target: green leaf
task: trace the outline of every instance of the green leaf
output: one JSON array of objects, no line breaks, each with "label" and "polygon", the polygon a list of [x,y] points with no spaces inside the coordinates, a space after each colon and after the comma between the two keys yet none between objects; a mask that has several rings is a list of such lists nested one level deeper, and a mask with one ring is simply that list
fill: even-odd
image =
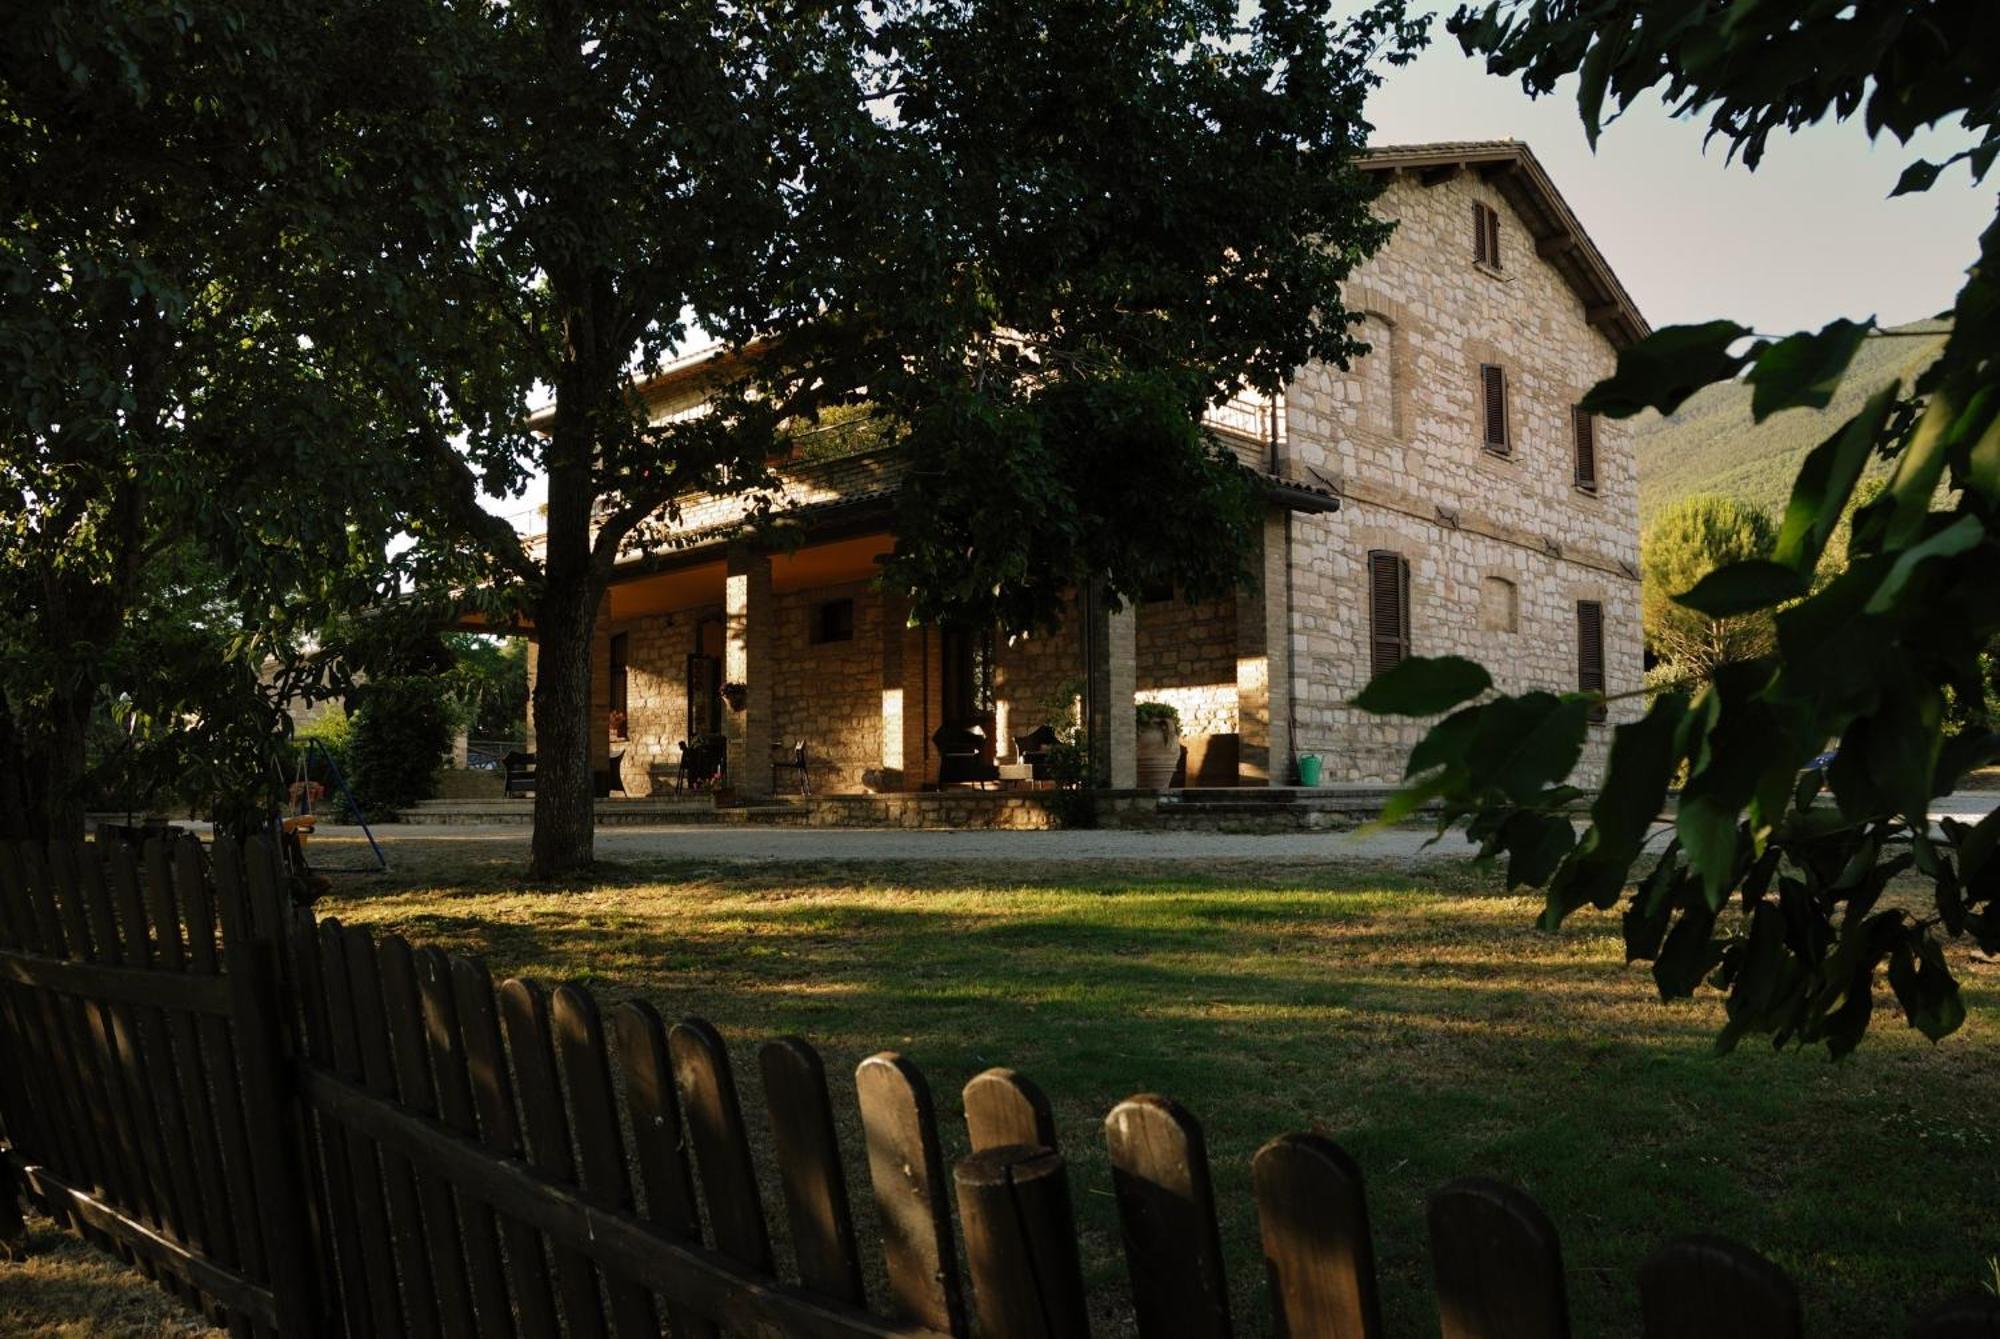
[{"label": "green leaf", "polygon": [[1725,899],[1736,869],[1741,848],[1738,810],[1724,801],[1709,795],[1684,796],[1676,817],[1676,830],[1692,866],[1702,879],[1704,895],[1710,909],[1718,909]]},{"label": "green leaf", "polygon": [[1751,354],[1730,354],[1729,349],[1752,332],[1732,321],[1720,320],[1702,324],[1665,327],[1620,353],[1615,374],[1592,389],[1579,404],[1583,410],[1616,418],[1629,417],[1650,408],[1669,415],[1701,387],[1736,375],[1750,359]]},{"label": "green leaf", "polygon": [[1405,772],[1406,777],[1418,776],[1438,767],[1461,763],[1478,731],[1483,708],[1470,706],[1453,713],[1434,725],[1412,750]]},{"label": "green leaf", "polygon": [[1979,516],[1967,515],[1899,554],[1889,572],[1865,605],[1864,612],[1871,614],[1887,613],[1895,606],[1919,565],[1930,559],[1947,557],[1966,552],[1978,546],[1985,539],[1985,528]]},{"label": "green leaf", "polygon": [[1840,318],[1815,333],[1799,332],[1767,347],[1758,356],[1745,379],[1754,389],[1752,400],[1753,420],[1759,423],[1773,413],[1793,407],[1825,408],[1830,402],[1852,358],[1876,323],[1871,319],[1859,323]]},{"label": "green leaf", "polygon": [[1715,921],[1715,914],[1706,908],[1694,907],[1683,911],[1668,934],[1654,963],[1653,976],[1663,999],[1687,998],[1720,958],[1722,950],[1712,942],[1711,935]]},{"label": "green leaf", "polygon": [[1723,618],[1771,607],[1800,597],[1807,593],[1806,583],[1798,570],[1780,563],[1763,559],[1747,559],[1718,568],[1704,577],[1690,590],[1673,597],[1675,602],[1713,618]]},{"label": "green leaf", "polygon": [[1952,976],[1939,945],[1925,931],[1912,930],[1910,938],[1898,946],[1889,959],[1889,980],[1910,1024],[1934,1042],[1958,1030],[1967,1014],[1956,979]]},{"label": "green leaf", "polygon": [[1570,774],[1580,756],[1594,701],[1581,695],[1558,696],[1538,692],[1488,703],[1480,730],[1466,756],[1472,787],[1479,792],[1498,790],[1518,804],[1533,803],[1545,787]]},{"label": "green leaf", "polygon": [[1564,814],[1549,814],[1520,811],[1509,817],[1501,833],[1502,844],[1509,852],[1507,883],[1510,890],[1524,886],[1538,887],[1545,884],[1577,842],[1571,818]]},{"label": "green leaf", "polygon": [[1426,716],[1442,713],[1492,688],[1491,675],[1480,665],[1463,657],[1447,656],[1433,658],[1409,657],[1373,678],[1353,700],[1352,705],[1374,714]]},{"label": "green leaf", "polygon": [[1904,169],[1890,194],[1892,198],[1910,193],[1927,191],[1933,184],[1943,169],[1943,165],[1919,159]]},{"label": "green leaf", "polygon": [[1848,502],[1896,402],[1899,385],[1893,381],[1876,392],[1856,415],[1809,453],[1801,465],[1779,529],[1772,559],[1806,576],[1816,568],[1825,547],[1837,529]]}]

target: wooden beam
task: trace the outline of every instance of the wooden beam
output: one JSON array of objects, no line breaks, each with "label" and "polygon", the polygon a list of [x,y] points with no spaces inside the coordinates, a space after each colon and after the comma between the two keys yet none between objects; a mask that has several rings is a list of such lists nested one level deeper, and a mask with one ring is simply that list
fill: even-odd
[{"label": "wooden beam", "polygon": [[31,1192],[44,1206],[58,1209],[115,1239],[136,1255],[181,1276],[232,1313],[275,1327],[278,1317],[274,1294],[268,1289],[189,1250],[92,1195],[65,1182],[43,1166],[21,1162],[15,1154],[6,1154]]},{"label": "wooden beam", "polygon": [[1418,182],[1425,187],[1431,187],[1442,184],[1457,177],[1463,169],[1463,164],[1454,162],[1430,166],[1417,170]]},{"label": "wooden beam", "polygon": [[1538,239],[1536,243],[1536,253],[1539,257],[1547,259],[1568,253],[1578,246],[1578,238],[1572,233],[1564,232],[1549,237]]},{"label": "wooden beam", "polygon": [[229,982],[220,976],[170,972],[63,960],[11,950],[0,950],[0,979],[63,994],[86,997],[100,1002],[226,1016],[230,1013]]},{"label": "wooden beam", "polygon": [[1612,323],[1624,314],[1622,308],[1617,303],[1600,303],[1587,306],[1585,310],[1585,319],[1590,326],[1602,326]]},{"label": "wooden beam", "polygon": [[720,1320],[729,1333],[797,1335],[809,1339],[950,1339],[945,1335],[909,1322],[881,1319],[846,1305],[817,1298],[706,1249],[685,1243],[628,1211],[605,1208],[585,1200],[575,1188],[552,1179],[514,1158],[503,1158],[428,1118],[423,1118],[314,1066],[301,1066],[298,1076],[308,1104],[324,1117],[409,1158],[428,1173],[453,1183],[459,1192],[547,1235],[554,1243],[586,1256],[610,1273],[624,1275],[703,1316]]}]

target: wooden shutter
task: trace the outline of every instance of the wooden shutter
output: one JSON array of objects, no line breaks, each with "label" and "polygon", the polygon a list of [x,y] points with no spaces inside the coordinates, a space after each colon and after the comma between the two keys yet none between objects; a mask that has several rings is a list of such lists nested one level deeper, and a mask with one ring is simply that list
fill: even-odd
[{"label": "wooden shutter", "polygon": [[[1579,601],[1577,605],[1578,661],[1578,685],[1580,692],[1601,693],[1606,690],[1606,683],[1602,604],[1595,601]],[[1593,720],[1604,720],[1606,712],[1602,703],[1593,710]]]},{"label": "wooden shutter", "polygon": [[1485,210],[1485,221],[1488,234],[1487,253],[1487,262],[1496,269],[1502,268],[1502,259],[1500,247],[1500,217],[1497,210],[1487,206]]},{"label": "wooden shutter", "polygon": [[1371,675],[1379,674],[1410,656],[1409,583],[1407,562],[1401,555],[1386,551],[1370,551],[1369,556],[1370,658]]},{"label": "wooden shutter", "polygon": [[1595,414],[1579,409],[1573,409],[1575,453],[1575,481],[1577,486],[1588,491],[1595,492],[1597,487],[1595,428]]},{"label": "wooden shutter", "polygon": [[1482,203],[1474,201],[1472,207],[1475,242],[1475,263],[1487,264],[1491,263],[1490,243],[1491,237],[1487,220],[1487,207]]},{"label": "wooden shutter", "polygon": [[1504,370],[1496,365],[1482,364],[1481,369],[1484,429],[1483,438],[1486,449],[1504,455],[1509,453],[1510,441],[1508,432],[1506,384]]}]

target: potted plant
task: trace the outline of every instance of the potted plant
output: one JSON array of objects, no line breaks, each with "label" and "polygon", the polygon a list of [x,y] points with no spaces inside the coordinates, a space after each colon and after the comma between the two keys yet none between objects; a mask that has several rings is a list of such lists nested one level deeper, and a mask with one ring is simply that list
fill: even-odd
[{"label": "potted plant", "polygon": [[1180,721],[1177,709],[1171,704],[1159,702],[1141,702],[1136,705],[1137,727],[1137,784],[1140,789],[1162,790],[1170,784],[1180,761]]}]

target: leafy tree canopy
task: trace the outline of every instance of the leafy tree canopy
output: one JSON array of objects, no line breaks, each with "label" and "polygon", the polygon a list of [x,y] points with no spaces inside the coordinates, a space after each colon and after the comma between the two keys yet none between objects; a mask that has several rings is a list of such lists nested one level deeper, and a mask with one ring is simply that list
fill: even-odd
[{"label": "leafy tree canopy", "polygon": [[[425,7],[267,0],[24,0],[0,12],[0,489],[0,747],[0,772],[26,779],[10,823],[44,822],[58,832],[81,831],[88,723],[110,698],[137,693],[163,721],[198,714],[212,678],[181,677],[185,711],[162,699],[135,612],[158,604],[199,568],[186,631],[213,641],[234,674],[297,660],[313,627],[385,591],[384,545],[397,526],[396,462],[412,424],[430,421],[396,363],[412,322],[397,244],[456,225],[436,197],[409,189],[438,89],[425,72],[435,12]],[[282,720],[266,712],[261,733],[275,744]]]},{"label": "leafy tree canopy", "polygon": [[1734,562],[1769,558],[1776,539],[1771,518],[1752,506],[1727,497],[1698,494],[1669,506],[1644,529],[1640,543],[1641,603],[1646,642],[1674,683],[1703,682],[1723,665],[1756,658],[1772,650],[1774,631],[1768,610],[1716,619],[1680,604],[1676,598],[1716,570]]},{"label": "leafy tree canopy", "polygon": [[[1966,1013],[1944,943],[1962,934],[1987,951],[2000,950],[2000,814],[1974,825],[1927,819],[1930,803],[2000,751],[1984,718],[1951,728],[1947,699],[1980,700],[1980,656],[2000,626],[2000,224],[1983,234],[1942,355],[1910,384],[1888,380],[1804,459],[1770,553],[1718,568],[1678,597],[1686,608],[1717,618],[1770,612],[1777,638],[1769,653],[1717,667],[1692,698],[1667,694],[1613,732],[1606,773],[1580,839],[1567,813],[1579,794],[1564,781],[1583,749],[1590,703],[1576,695],[1533,693],[1461,705],[1385,691],[1377,705],[1390,710],[1458,706],[1413,751],[1404,805],[1435,796],[1489,854],[1506,855],[1509,882],[1545,888],[1550,928],[1581,905],[1624,906],[1627,955],[1650,962],[1663,996],[1687,995],[1706,982],[1726,994],[1725,1048],[1753,1033],[1848,1053],[1866,1033],[1883,973],[1908,1023],[1935,1040],[1956,1030]],[[1967,0],[1715,5],[1705,0],[1501,0],[1451,17],[1463,46],[1538,94],[1576,73],[1580,111],[1593,141],[1615,110],[1656,88],[1680,112],[1708,115],[1711,131],[1754,168],[1775,132],[1850,114],[1904,142],[1920,128],[1956,118],[1977,140],[1960,158],[1977,182],[2000,153],[2000,52],[1989,39],[1990,6]],[[1663,330],[1621,356],[1617,374],[1586,397],[1585,406],[1612,415],[1672,410],[1701,386],[1741,374],[1752,387],[1754,416],[1828,403],[1873,323],[1845,320],[1773,341],[1720,320]],[[1871,457],[1887,463],[1886,487],[1855,513],[1845,570],[1815,588],[1815,575]],[[1905,870],[1926,881],[1931,905],[1917,913],[1882,895]],[[1666,849],[1645,847],[1674,777],[1686,769]],[[1931,189],[1949,164],[1911,163],[1897,190]],[[1839,755],[1823,772],[1805,766],[1833,739]]]},{"label": "leafy tree canopy", "polygon": [[[1351,162],[1366,140],[1361,108],[1377,59],[1406,60],[1425,30],[1392,0],[1332,26],[1321,4],[1271,0],[1243,10],[1202,0],[1039,7],[932,3],[669,5],[548,2],[464,7],[448,55],[462,157],[443,166],[477,221],[439,260],[434,285],[453,292],[430,342],[446,428],[426,446],[439,506],[416,526],[426,579],[457,588],[476,580],[489,616],[531,620],[538,634],[535,870],[560,874],[590,859],[588,643],[600,596],[619,555],[673,543],[678,501],[694,491],[747,495],[767,510],[781,431],[864,404],[911,461],[890,580],[909,592],[919,615],[1026,626],[1054,622],[1077,583],[1103,579],[1113,597],[1170,579],[1195,592],[1220,588],[1242,573],[1252,492],[1239,467],[1197,426],[1202,410],[1247,386],[1274,389],[1298,363],[1357,352],[1338,285],[1388,234],[1367,208],[1373,187]],[[723,341],[702,412],[655,419],[630,384],[704,332]],[[477,493],[506,493],[532,468],[547,474],[546,543],[532,550],[476,506]],[[523,411],[537,386],[555,402],[530,428]]]}]

